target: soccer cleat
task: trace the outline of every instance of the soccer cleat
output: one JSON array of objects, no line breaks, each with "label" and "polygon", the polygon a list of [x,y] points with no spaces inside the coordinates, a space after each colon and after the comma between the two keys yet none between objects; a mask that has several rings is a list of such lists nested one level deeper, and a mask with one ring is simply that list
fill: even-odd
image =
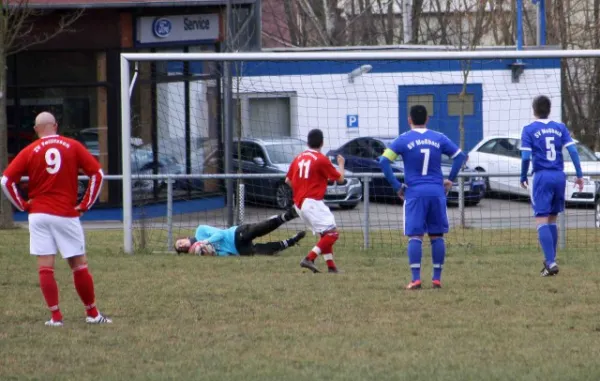
[{"label": "soccer cleat", "polygon": [[287,210],[286,211],[282,216],[283,221],[286,222],[290,221],[298,217],[299,217],[297,212],[296,211],[296,210],[293,206]]},{"label": "soccer cleat", "polygon": [[301,231],[289,239],[287,240],[289,247],[296,245],[298,242],[306,236],[306,232],[305,231]]},{"label": "soccer cleat", "polygon": [[61,321],[55,321],[52,319],[50,320],[45,322],[45,326],[56,327],[61,327],[63,326],[63,322]]},{"label": "soccer cleat", "polygon": [[343,274],[344,272],[345,271],[335,268],[328,268],[328,273],[339,274]]},{"label": "soccer cleat", "polygon": [[303,268],[306,268],[310,270],[314,273],[318,273],[320,272],[318,268],[316,266],[313,261],[310,261],[305,258],[300,262],[300,266]]},{"label": "soccer cleat", "polygon": [[420,280],[416,280],[418,281],[413,281],[409,283],[406,287],[407,290],[414,290],[421,289],[422,285]]},{"label": "soccer cleat", "polygon": [[542,270],[540,272],[540,276],[545,277],[553,276],[558,274],[560,272],[559,271],[558,265],[554,264],[552,267],[548,267],[544,261],[544,266]]},{"label": "soccer cleat", "polygon": [[432,288],[436,289],[440,289],[442,288],[441,281],[439,280],[433,280],[432,283]]},{"label": "soccer cleat", "polygon": [[90,317],[86,317],[86,323],[91,324],[111,324],[112,322],[112,320],[103,316],[104,315],[99,314],[94,318]]}]

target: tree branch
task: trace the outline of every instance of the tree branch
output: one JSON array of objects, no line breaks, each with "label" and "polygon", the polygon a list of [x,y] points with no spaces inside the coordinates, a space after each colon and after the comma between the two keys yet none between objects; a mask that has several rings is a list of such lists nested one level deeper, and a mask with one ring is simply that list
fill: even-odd
[{"label": "tree branch", "polygon": [[71,27],[82,15],[84,12],[83,8],[78,10],[74,11],[60,17],[58,24],[54,30],[50,32],[32,35],[34,23],[31,19],[34,15],[34,13],[28,13],[27,16],[22,18],[23,22],[18,25],[22,29],[16,31],[12,40],[11,43],[6,45],[8,47],[7,52],[8,55],[15,54],[36,45],[44,44],[62,33],[75,32]]}]

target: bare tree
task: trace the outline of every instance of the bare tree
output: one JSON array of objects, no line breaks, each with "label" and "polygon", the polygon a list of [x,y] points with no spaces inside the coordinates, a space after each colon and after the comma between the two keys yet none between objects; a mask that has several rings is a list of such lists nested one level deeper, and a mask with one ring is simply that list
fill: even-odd
[{"label": "bare tree", "polygon": [[[5,168],[8,164],[7,125],[6,100],[7,88],[7,57],[36,45],[42,44],[62,33],[70,31],[70,27],[82,15],[82,10],[75,11],[61,16],[53,29],[47,32],[39,32],[35,27],[35,21],[44,13],[30,7],[28,0],[0,0],[0,168]],[[13,219],[12,206],[9,200],[2,194],[0,198],[0,228],[9,228],[13,226]]]},{"label": "bare tree", "polygon": [[[489,0],[474,1],[466,0],[433,0],[429,3],[431,8],[426,10],[431,16],[424,20],[423,25],[425,34],[435,43],[441,45],[451,45],[460,50],[472,50],[481,45],[484,37],[489,33],[494,15],[492,11],[493,2]],[[465,121],[466,105],[469,98],[467,90],[473,63],[469,60],[461,61],[462,81],[461,91],[458,95],[459,121],[459,145],[461,149],[465,150]],[[466,222],[464,206],[464,180],[459,178],[461,203],[460,214],[460,227],[466,227]]]},{"label": "bare tree", "polygon": [[[583,143],[600,152],[600,87],[600,59],[562,59],[561,73],[563,120]],[[565,49],[600,49],[600,0],[566,0],[562,2],[555,2],[549,10],[548,21],[548,43],[560,46]]]}]

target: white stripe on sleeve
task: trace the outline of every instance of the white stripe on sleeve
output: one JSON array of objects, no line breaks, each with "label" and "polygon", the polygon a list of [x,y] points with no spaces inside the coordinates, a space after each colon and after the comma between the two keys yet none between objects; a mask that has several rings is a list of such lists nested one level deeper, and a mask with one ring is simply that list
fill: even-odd
[{"label": "white stripe on sleeve", "polygon": [[24,206],[21,201],[19,196],[18,189],[16,183],[11,181],[8,177],[2,175],[1,181],[1,185],[4,193],[11,203],[20,211],[24,211]]}]

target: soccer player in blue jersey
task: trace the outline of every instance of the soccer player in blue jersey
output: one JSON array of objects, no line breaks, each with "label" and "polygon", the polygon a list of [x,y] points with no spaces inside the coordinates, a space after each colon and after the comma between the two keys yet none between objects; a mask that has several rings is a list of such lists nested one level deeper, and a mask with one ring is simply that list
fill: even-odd
[{"label": "soccer player in blue jersey", "polygon": [[[412,278],[406,289],[421,289],[420,273],[422,253],[422,243],[424,235],[428,234],[431,241],[433,269],[432,288],[441,288],[441,277],[446,251],[443,235],[449,231],[449,227],[446,208],[446,195],[462,166],[466,157],[459,147],[443,134],[426,128],[428,117],[426,108],[420,104],[410,108],[409,122],[411,130],[401,135],[392,142],[379,159],[380,165],[386,178],[401,199],[405,199],[404,206],[404,234],[409,237],[408,248],[408,256]],[[404,185],[395,176],[390,164],[400,155],[404,160]],[[445,180],[442,171],[442,154],[453,158],[453,165],[447,180]]]},{"label": "soccer player in blue jersey", "polygon": [[[538,119],[525,127],[522,132],[521,143],[522,166],[521,171],[521,186],[525,189],[530,189],[531,201],[537,225],[538,237],[544,256],[544,266],[540,273],[544,277],[558,274],[559,268],[556,262],[556,250],[558,238],[558,232],[556,224],[557,215],[564,211],[566,184],[566,176],[564,172],[563,147],[567,148],[576,170],[576,177],[575,184],[581,192],[583,188],[583,177],[578,152],[567,128],[563,123],[553,121],[548,119],[551,108],[551,102],[549,98],[543,95],[535,98],[532,105],[534,116]],[[533,174],[530,186],[527,177],[530,161],[533,161]]]}]

